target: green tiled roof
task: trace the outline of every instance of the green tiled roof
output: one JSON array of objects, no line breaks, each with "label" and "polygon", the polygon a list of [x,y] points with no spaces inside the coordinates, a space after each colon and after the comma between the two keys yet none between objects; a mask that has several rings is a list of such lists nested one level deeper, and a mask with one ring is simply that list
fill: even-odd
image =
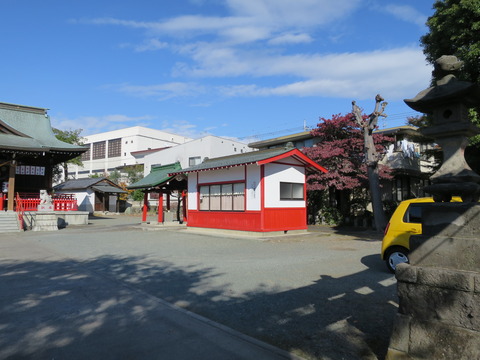
[{"label": "green tiled roof", "polygon": [[174,177],[168,174],[182,169],[180,163],[176,162],[177,163],[160,166],[152,166],[151,171],[147,176],[135,183],[127,187],[129,189],[146,189],[154,187],[162,184],[168,181]]},{"label": "green tiled roof", "polygon": [[295,158],[307,166],[313,167],[321,171],[325,170],[320,166],[316,164],[297,149],[288,147],[286,148],[282,147],[250,152],[222,157],[214,158],[205,160],[200,164],[184,169],[181,171],[171,172],[171,175],[182,173],[196,172],[200,171],[218,169],[256,163],[263,162],[267,162],[271,159],[284,156],[286,157],[291,156]]},{"label": "green tiled roof", "polygon": [[12,104],[0,103],[0,148],[5,149],[31,151],[48,151],[71,152],[85,152],[87,148],[83,146],[69,144],[59,140],[55,136],[51,127],[50,120],[46,113],[46,109],[26,107]]}]

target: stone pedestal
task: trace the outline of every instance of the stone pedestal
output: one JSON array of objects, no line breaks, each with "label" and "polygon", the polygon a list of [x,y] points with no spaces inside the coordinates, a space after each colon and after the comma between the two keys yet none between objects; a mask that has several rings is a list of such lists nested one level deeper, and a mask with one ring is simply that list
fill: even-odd
[{"label": "stone pedestal", "polygon": [[39,204],[38,207],[37,211],[42,212],[53,212],[54,210],[54,205],[52,204]]},{"label": "stone pedestal", "polygon": [[58,230],[58,223],[57,216],[55,213],[49,212],[37,212],[36,215],[35,220],[35,224],[32,230],[35,231],[54,231]]},{"label": "stone pedestal", "polygon": [[411,359],[434,359],[438,360],[461,359],[480,359],[480,204],[468,203],[436,203],[427,205],[423,213],[423,234],[411,237],[410,244],[411,251],[410,256],[411,265],[402,264],[397,267],[396,275],[398,282],[399,306],[386,360]]},{"label": "stone pedestal", "polygon": [[164,223],[165,222],[173,222],[174,220],[174,213],[169,211],[164,211],[163,216]]}]

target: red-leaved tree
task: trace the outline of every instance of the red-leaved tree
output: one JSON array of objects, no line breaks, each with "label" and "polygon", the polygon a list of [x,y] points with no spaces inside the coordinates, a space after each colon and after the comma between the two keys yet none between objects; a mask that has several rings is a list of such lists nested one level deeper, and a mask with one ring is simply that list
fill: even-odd
[{"label": "red-leaved tree", "polygon": [[[351,203],[364,204],[368,203],[368,184],[367,165],[365,160],[364,141],[362,131],[351,113],[346,115],[333,115],[331,119],[321,118],[316,128],[310,133],[320,141],[313,147],[307,147],[303,149],[304,153],[319,164],[327,169],[327,173],[312,172],[307,175],[307,189],[309,196],[309,206],[315,213],[324,208],[335,208],[344,216],[352,215]],[[378,154],[384,154],[387,146],[394,139],[378,134],[373,134],[375,145]],[[392,179],[391,168],[379,164],[379,178],[387,180]]]}]

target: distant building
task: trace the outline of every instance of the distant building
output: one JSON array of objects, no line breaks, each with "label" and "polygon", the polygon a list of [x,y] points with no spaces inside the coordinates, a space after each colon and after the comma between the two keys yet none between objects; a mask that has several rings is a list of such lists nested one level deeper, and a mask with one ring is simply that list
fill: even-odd
[{"label": "distant building", "polygon": [[251,148],[261,150],[272,148],[280,147],[284,147],[288,142],[292,143],[294,147],[300,150],[305,147],[311,147],[318,143],[319,139],[312,136],[309,130],[297,133],[283,136],[260,141],[250,143],[247,145]]},{"label": "distant building", "polygon": [[245,153],[253,150],[246,144],[233,140],[210,135],[167,148],[132,153],[139,163],[141,158],[144,165],[145,177],[149,174],[152,166],[179,163],[181,168],[185,168],[200,164],[206,159],[237,154]]},{"label": "distant building", "polygon": [[83,166],[79,167],[74,165],[69,166],[69,178],[86,178],[93,175],[102,176],[107,175],[115,170],[120,170],[124,167],[143,163],[142,157],[137,155],[140,153],[171,147],[193,140],[188,137],[154,129],[139,126],[131,127],[97,134],[84,136],[84,142],[89,150],[82,155]]},{"label": "distant building", "polygon": [[71,194],[75,195],[77,202],[78,210],[92,213],[96,211],[103,211],[118,212],[119,210],[118,195],[126,193],[122,188],[106,178],[88,178],[84,179],[79,179],[69,180],[61,184],[55,186],[54,189],[56,194]]},{"label": "distant building", "polygon": [[435,147],[433,143],[427,141],[418,131],[416,127],[406,125],[397,127],[378,130],[374,132],[387,136],[393,137],[394,141],[388,148],[384,158],[379,162],[392,168],[394,177],[393,181],[383,183],[383,191],[385,198],[399,202],[407,199],[428,196],[422,188],[430,183],[429,177],[431,176],[434,170],[435,160],[432,155],[432,151]]}]

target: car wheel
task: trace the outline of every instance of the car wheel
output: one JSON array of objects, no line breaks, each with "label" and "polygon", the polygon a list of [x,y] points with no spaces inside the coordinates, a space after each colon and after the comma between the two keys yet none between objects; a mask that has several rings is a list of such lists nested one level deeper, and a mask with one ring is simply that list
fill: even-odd
[{"label": "car wheel", "polygon": [[408,250],[404,248],[400,247],[394,247],[388,251],[387,255],[385,259],[387,267],[390,272],[395,273],[396,267],[398,264],[403,263],[409,263],[408,252]]}]

